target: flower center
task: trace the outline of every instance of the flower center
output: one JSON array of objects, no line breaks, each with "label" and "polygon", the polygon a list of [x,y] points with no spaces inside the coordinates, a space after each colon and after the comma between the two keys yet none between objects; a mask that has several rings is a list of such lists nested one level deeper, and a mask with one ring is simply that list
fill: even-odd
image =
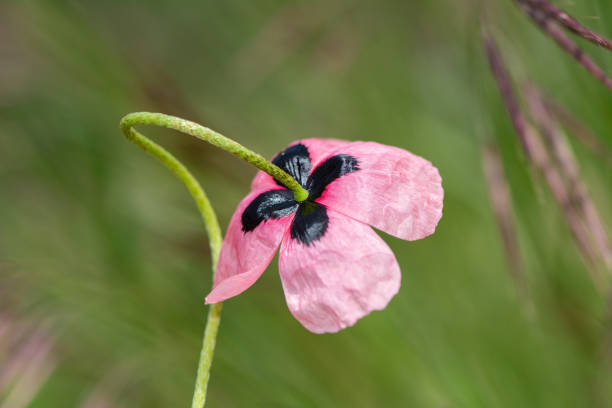
[{"label": "flower center", "polygon": [[270,219],[278,219],[296,213],[291,226],[291,238],[308,245],[322,238],[327,229],[329,220],[326,206],[316,202],[333,181],[345,175],[359,170],[357,158],[343,154],[333,155],[321,163],[311,172],[312,166],[309,152],[306,146],[302,144],[296,144],[279,153],[272,162],[288,173],[308,191],[308,196],[306,200],[298,203],[294,199],[293,194],[280,183],[276,181],[282,189],[266,191],[258,196],[247,206],[242,215],[242,230],[246,233],[255,229],[260,223]]}]

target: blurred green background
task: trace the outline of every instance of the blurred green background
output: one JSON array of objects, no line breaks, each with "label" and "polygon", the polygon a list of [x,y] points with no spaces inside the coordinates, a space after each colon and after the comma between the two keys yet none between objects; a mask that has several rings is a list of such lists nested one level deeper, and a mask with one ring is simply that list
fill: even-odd
[{"label": "blurred green background", "polygon": [[[433,237],[410,243],[383,235],[398,257],[403,272],[402,289],[383,312],[376,312],[336,335],[314,335],[305,330],[287,311],[275,260],[255,286],[225,304],[209,391],[209,407],[612,407],[612,329],[605,299],[597,293],[564,219],[545,187],[531,171],[510,124],[482,51],[480,22],[483,12],[517,83],[529,78],[587,125],[608,145],[612,146],[612,94],[559,49],[509,1],[234,1],[4,1],[0,2],[0,407],[182,407],[190,403],[205,317],[204,297],[212,285],[208,245],[197,209],[184,187],[162,166],[123,138],[117,126],[123,114],[143,110],[164,112],[200,122],[269,157],[294,140],[311,136],[374,141],[402,147],[431,160],[440,170],[445,190],[444,216]],[[142,130],[184,160],[210,194],[224,230],[237,203],[247,192],[255,170],[239,160],[185,135],[148,127]],[[484,143],[498,143],[513,198],[516,226],[535,312],[533,318],[523,313],[488,197],[480,156]],[[583,176],[608,230],[612,232],[612,172],[610,164],[571,139]],[[612,37],[612,4],[607,0],[560,1],[556,3],[596,30]],[[612,53],[578,41],[611,75]]]}]

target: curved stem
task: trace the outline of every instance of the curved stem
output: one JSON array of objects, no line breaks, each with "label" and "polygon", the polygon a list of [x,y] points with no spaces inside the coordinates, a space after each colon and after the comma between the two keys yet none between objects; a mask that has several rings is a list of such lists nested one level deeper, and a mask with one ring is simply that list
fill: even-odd
[{"label": "curved stem", "polygon": [[[185,185],[195,200],[205,225],[209,239],[212,263],[212,270],[215,272],[222,243],[222,235],[216,215],[203,189],[199,183],[183,164],[164,148],[147,138],[131,127],[121,127],[128,140],[132,142],[159,160],[175,174]],[[209,310],[198,367],[196,382],[192,404],[192,408],[203,408],[205,403],[207,387],[221,314],[222,303],[212,304]]]},{"label": "curved stem", "polygon": [[206,194],[200,184],[183,164],[164,148],[149,139],[131,127],[125,128],[122,125],[122,129],[126,138],[160,161],[178,177],[186,186],[196,203],[206,228],[209,239],[209,243],[211,252],[213,272],[215,270],[222,243],[222,233],[215,213]]},{"label": "curved stem", "polygon": [[232,140],[210,129],[193,122],[176,117],[159,113],[141,112],[127,114],[121,121],[120,125],[123,132],[129,140],[132,126],[140,124],[147,124],[165,127],[185,133],[207,142],[228,152],[252,164],[261,170],[269,174],[288,188],[294,193],[295,200],[299,202],[303,201],[308,197],[308,193],[294,178],[277,166],[273,164],[260,155]]},{"label": "curved stem", "polygon": [[[211,205],[202,187],[184,165],[169,152],[134,129],[133,125],[144,124],[155,125],[177,130],[208,142],[243,159],[269,174],[293,191],[296,201],[304,201],[309,194],[291,176],[258,154],[227,138],[209,129],[190,121],[158,113],[141,112],[128,114],[121,120],[120,127],[126,138],[159,160],[175,174],[185,185],[195,200],[205,225],[209,238],[212,262],[212,271],[216,270],[222,243],[222,236],[218,221]],[[192,408],[201,408],[205,406],[207,388],[217,335],[220,322],[222,303],[212,304],[209,310],[198,367],[197,375],[192,403]]]}]

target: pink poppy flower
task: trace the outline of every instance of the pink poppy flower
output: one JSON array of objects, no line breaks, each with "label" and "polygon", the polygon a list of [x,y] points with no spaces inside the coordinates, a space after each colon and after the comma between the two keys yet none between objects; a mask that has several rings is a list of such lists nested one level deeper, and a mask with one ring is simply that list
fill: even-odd
[{"label": "pink poppy flower", "polygon": [[417,240],[432,234],[442,214],[443,192],[440,175],[430,162],[405,150],[372,142],[347,142],[339,140],[314,138],[297,141],[275,157],[273,162],[296,179],[310,194],[306,201],[297,204],[291,192],[265,172],[258,172],[252,183],[251,192],[240,202],[230,222],[221,251],[213,289],[206,299],[207,304],[219,302],[237,295],[253,285],[267,267],[280,244],[279,270],[288,308],[296,319],[309,330],[316,333],[336,332],[351,325],[372,311],[383,309],[399,289],[401,277],[399,266],[392,251],[370,226],[405,240]]}]

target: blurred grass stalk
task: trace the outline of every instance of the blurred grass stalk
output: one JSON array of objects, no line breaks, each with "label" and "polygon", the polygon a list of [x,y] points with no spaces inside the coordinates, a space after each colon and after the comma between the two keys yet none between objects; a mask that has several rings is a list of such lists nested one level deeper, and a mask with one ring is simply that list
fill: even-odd
[{"label": "blurred grass stalk", "polygon": [[566,13],[544,0],[516,0],[519,7],[546,33],[566,52],[571,56],[590,73],[612,91],[612,81],[598,65],[563,31],[562,26],[577,35],[602,47],[612,50],[612,41],[611,41],[581,25],[581,24]]},{"label": "blurred grass stalk", "polygon": [[524,89],[528,105],[534,120],[547,143],[547,147],[551,152],[564,178],[570,197],[571,203],[578,208],[589,231],[605,266],[608,268],[612,267],[612,252],[608,238],[593,200],[589,194],[579,172],[578,164],[564,135],[545,105],[542,95],[534,85],[527,84]]},{"label": "blurred grass stalk", "polygon": [[554,20],[572,32],[593,43],[602,47],[612,50],[612,41],[589,29],[581,24],[574,18],[564,11],[545,0],[516,0],[528,11],[534,13],[536,10],[544,14],[549,18]]},{"label": "blurred grass stalk", "polygon": [[[513,125],[527,158],[546,182],[553,197],[563,212],[575,242],[587,263],[594,284],[602,295],[607,293],[609,285],[609,276],[604,275],[603,270],[609,272],[612,265],[612,257],[608,239],[593,202],[580,178],[577,165],[565,140],[558,132],[558,128],[546,110],[539,95],[531,85],[527,90],[527,96],[529,103],[530,115],[536,123],[537,128],[527,122],[521,110],[509,76],[495,40],[485,32],[484,43],[491,70],[499,88],[504,103],[509,113]],[[546,143],[543,142],[538,130],[545,135]]]},{"label": "blurred grass stalk", "polygon": [[589,150],[603,160],[609,165],[612,164],[612,152],[599,137],[592,132],[587,126],[572,115],[563,107],[551,99],[540,93],[540,97],[550,115],[552,115],[567,132],[567,135],[574,137]]},{"label": "blurred grass stalk", "polygon": [[523,261],[521,256],[518,237],[514,226],[513,215],[512,201],[507,181],[505,176],[501,159],[496,145],[492,143],[485,145],[482,152],[483,169],[488,188],[489,196],[494,214],[496,219],[503,243],[507,260],[510,268],[511,275],[521,300],[523,311],[527,317],[532,318],[535,311],[532,299],[530,294]]},{"label": "blurred grass stalk", "polygon": [[25,408],[31,403],[54,371],[57,365],[57,361],[53,353],[54,340],[50,332],[48,324],[41,324],[35,325],[30,322],[20,321],[14,318],[6,309],[0,316],[0,408]]}]

